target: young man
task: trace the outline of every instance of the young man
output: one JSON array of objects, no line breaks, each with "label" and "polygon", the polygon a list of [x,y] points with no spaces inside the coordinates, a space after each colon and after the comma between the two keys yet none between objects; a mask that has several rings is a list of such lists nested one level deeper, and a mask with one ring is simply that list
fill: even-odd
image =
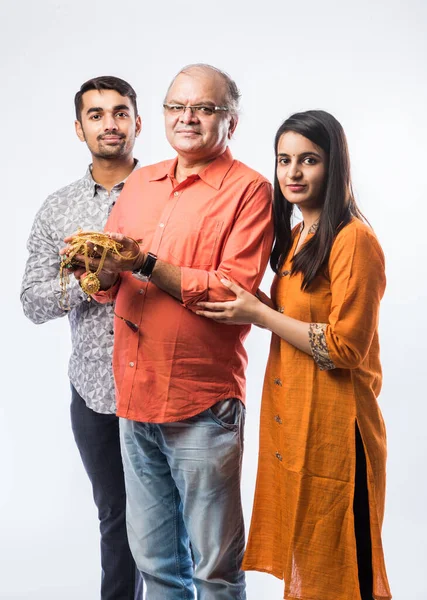
[{"label": "young man", "polygon": [[100,279],[103,291],[94,297],[107,303],[117,296],[114,368],[118,391],[118,407],[128,500],[128,533],[133,555],[144,578],[148,600],[194,599],[195,587],[200,600],[245,600],[245,577],[240,568],[245,543],[240,491],[240,481],[243,440],[246,353],[242,345],[250,327],[215,323],[197,315],[199,301],[228,299],[233,296],[221,282],[224,277],[255,293],[268,263],[273,237],[271,185],[263,176],[233,158],[227,145],[237,125],[239,91],[228,75],[209,65],[194,65],[181,70],[168,89],[164,105],[166,136],[178,157],[139,170],[131,176],[107,224],[107,230],[142,240],[139,247],[128,237],[118,236],[125,247],[121,254],[138,258],[107,257]]},{"label": "young man", "polygon": [[116,408],[112,370],[113,326],[113,305],[88,302],[76,279],[72,278],[69,293],[70,311],[66,311],[60,304],[61,290],[59,283],[60,249],[63,245],[63,238],[80,227],[84,230],[102,230],[129,174],[139,166],[133,155],[134,142],[141,129],[141,120],[138,115],[136,93],[128,83],[116,77],[105,76],[92,79],[83,84],[75,97],[76,120],[75,125],[78,138],[87,145],[93,161],[83,178],[61,189],[48,197],[37,214],[28,242],[29,255],[23,279],[21,296],[24,312],[32,321],[39,324],[68,314],[72,337],[72,352],[69,365],[69,375],[71,386],[71,420],[74,436],[84,465],[91,482],[100,520],[102,577],[101,600],[134,599],[142,600],[142,580],[137,570],[128,545],[125,518],[125,489],[119,439],[119,424],[114,412]]}]

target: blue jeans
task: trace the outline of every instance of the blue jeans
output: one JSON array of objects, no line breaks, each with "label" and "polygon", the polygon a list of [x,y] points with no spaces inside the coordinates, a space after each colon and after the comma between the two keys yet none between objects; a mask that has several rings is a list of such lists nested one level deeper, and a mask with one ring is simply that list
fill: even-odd
[{"label": "blue jeans", "polygon": [[196,587],[198,600],[246,600],[245,575],[240,569],[244,548],[244,528],[240,489],[245,409],[239,400],[229,398],[193,417],[179,422],[159,424],[142,423],[120,418],[121,443],[127,494],[127,522],[129,543],[137,565],[144,578],[147,600],[194,600]]},{"label": "blue jeans", "polygon": [[92,485],[94,501],[97,507],[100,524],[102,577],[101,584],[101,600],[143,600],[143,584],[141,576],[137,569],[129,547],[126,528],[126,504],[123,468],[120,450],[119,427],[119,420],[114,414],[101,414],[89,409],[74,387],[71,385],[72,397],[70,409],[73,433],[85,468]]}]

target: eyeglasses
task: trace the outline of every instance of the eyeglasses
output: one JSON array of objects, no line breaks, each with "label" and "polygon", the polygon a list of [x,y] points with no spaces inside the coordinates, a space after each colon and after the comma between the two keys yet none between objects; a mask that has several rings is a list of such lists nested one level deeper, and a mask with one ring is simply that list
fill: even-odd
[{"label": "eyeglasses", "polygon": [[195,114],[198,116],[212,116],[214,113],[222,111],[228,111],[230,108],[222,106],[217,106],[199,105],[195,106],[175,104],[170,104],[164,103],[163,107],[167,113],[171,115],[173,114],[180,115],[184,113],[188,109],[191,111],[192,115]]}]

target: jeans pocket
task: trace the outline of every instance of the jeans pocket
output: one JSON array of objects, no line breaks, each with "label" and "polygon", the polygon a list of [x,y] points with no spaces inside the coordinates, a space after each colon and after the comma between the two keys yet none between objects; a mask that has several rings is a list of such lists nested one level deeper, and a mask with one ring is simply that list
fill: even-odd
[{"label": "jeans pocket", "polygon": [[208,409],[207,412],[211,418],[213,420],[222,427],[230,431],[237,431],[241,419],[242,411],[245,410],[240,400],[235,398],[229,398],[218,402]]}]

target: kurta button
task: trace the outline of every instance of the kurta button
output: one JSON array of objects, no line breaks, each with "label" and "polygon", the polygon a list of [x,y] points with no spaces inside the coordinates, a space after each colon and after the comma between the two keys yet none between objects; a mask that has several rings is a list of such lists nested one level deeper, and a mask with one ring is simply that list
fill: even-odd
[{"label": "kurta button", "polygon": [[134,367],[135,362],[134,364],[134,362],[130,362],[129,365],[130,367]]},{"label": "kurta button", "polygon": [[144,289],[140,289],[139,292],[139,294],[143,295],[144,293]]},{"label": "kurta button", "polygon": [[274,381],[275,384],[279,386],[282,386],[282,382],[280,378],[276,378]]},{"label": "kurta button", "polygon": [[109,331],[110,335],[113,335],[115,333],[113,332],[115,331],[111,330]]},{"label": "kurta button", "polygon": [[282,276],[286,276],[290,274],[290,271],[289,270],[285,270],[282,272]]},{"label": "kurta button", "polygon": [[275,455],[276,457],[279,461],[282,461],[282,455],[278,452],[277,451]]},{"label": "kurta button", "polygon": [[284,313],[284,307],[282,306],[278,306],[277,309],[278,312],[282,314]]},{"label": "kurta button", "polygon": [[163,228],[164,227],[164,223],[160,223],[159,226],[161,228]]},{"label": "kurta button", "polygon": [[276,415],[274,418],[274,419],[277,423],[282,424],[282,421],[279,415]]},{"label": "kurta button", "polygon": [[174,194],[175,198],[177,196],[179,196],[179,192],[177,191],[175,191]]}]

